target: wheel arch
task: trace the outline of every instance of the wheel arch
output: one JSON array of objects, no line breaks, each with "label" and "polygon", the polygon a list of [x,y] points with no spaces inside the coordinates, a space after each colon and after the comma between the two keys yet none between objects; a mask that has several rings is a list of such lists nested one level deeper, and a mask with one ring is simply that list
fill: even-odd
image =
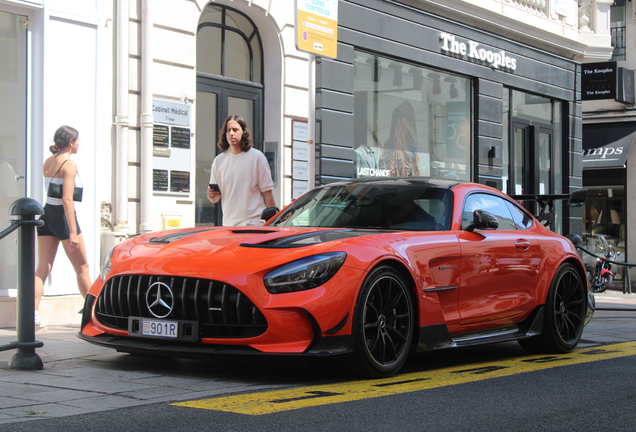
[{"label": "wheel arch", "polygon": [[586,290],[589,290],[589,283],[584,266],[581,261],[572,256],[570,256],[563,259],[555,265],[550,274],[548,282],[543,288],[541,293],[537,300],[541,304],[545,304],[550,287],[555,276],[560,268],[565,264],[572,264],[576,269],[579,275],[586,285]]},{"label": "wheel arch", "polygon": [[401,275],[404,279],[407,284],[411,287],[410,291],[414,302],[414,308],[417,315],[416,292],[416,285],[415,280],[412,274],[406,266],[402,262],[395,260],[391,259],[387,259],[379,262],[375,264],[368,274],[370,274],[374,271],[379,267],[383,266],[387,266],[391,267]]},{"label": "wheel arch", "polygon": [[[368,275],[372,274],[377,268],[384,266],[390,267],[398,273],[404,280],[410,288],[409,291],[413,305],[414,319],[415,320],[414,327],[415,331],[413,341],[413,348],[417,347],[417,343],[419,336],[419,330],[418,319],[420,312],[417,296],[417,286],[413,275],[405,264],[398,260],[392,259],[386,259],[376,263],[367,274]],[[355,320],[357,315],[357,300],[358,296],[356,296],[356,301],[354,305],[354,311],[353,315]],[[358,290],[358,295],[361,293]],[[362,288],[361,284],[360,291]]]}]

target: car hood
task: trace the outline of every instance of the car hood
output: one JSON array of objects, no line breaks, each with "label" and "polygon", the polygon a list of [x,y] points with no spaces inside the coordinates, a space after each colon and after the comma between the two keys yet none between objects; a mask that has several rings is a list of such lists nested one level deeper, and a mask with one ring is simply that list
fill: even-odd
[{"label": "car hood", "polygon": [[193,229],[146,234],[135,238],[119,246],[114,252],[111,274],[165,274],[198,277],[214,278],[233,273],[238,274],[246,274],[261,270],[267,270],[288,262],[313,254],[336,250],[355,238],[372,234],[377,235],[379,231],[321,228],[276,228],[272,227],[230,228]]}]

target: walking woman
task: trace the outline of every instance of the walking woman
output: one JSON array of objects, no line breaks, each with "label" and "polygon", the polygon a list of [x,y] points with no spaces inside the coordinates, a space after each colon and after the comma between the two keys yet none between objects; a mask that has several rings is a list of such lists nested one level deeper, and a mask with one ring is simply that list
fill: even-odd
[{"label": "walking woman", "polygon": [[[60,241],[67,256],[71,262],[77,276],[77,281],[80,293],[85,297],[91,285],[85,246],[74,208],[74,194],[76,200],[81,201],[81,188],[76,187],[77,167],[76,163],[70,159],[73,154],[77,153],[80,143],[77,129],[67,126],[61,126],[54,134],[54,144],[48,148],[54,154],[45,161],[43,168],[47,198],[44,208],[44,215],[40,218],[45,222],[43,226],[37,228],[38,234],[38,263],[35,275],[35,326],[40,327],[38,311],[43,291],[44,282],[50,274]],[[56,185],[61,185],[61,194]]]}]

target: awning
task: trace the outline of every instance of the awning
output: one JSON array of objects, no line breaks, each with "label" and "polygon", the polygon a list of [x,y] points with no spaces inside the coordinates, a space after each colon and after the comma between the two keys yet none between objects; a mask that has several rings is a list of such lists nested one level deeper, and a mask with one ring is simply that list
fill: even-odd
[{"label": "awning", "polygon": [[636,123],[632,122],[626,123],[608,123],[584,125],[583,130],[583,169],[614,168],[625,168],[628,155],[633,144],[636,139]]}]

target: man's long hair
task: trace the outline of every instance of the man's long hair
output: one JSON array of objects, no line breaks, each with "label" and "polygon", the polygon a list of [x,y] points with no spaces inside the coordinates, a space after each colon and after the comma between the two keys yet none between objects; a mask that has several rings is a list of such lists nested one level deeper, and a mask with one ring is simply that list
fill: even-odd
[{"label": "man's long hair", "polygon": [[229,121],[235,121],[239,124],[243,131],[241,143],[241,150],[244,152],[248,151],[249,149],[253,147],[252,138],[245,121],[244,118],[238,115],[231,115],[225,120],[222,128],[219,133],[219,140],[217,145],[222,151],[226,151],[230,146],[229,142],[227,140],[226,135],[227,125]]}]

